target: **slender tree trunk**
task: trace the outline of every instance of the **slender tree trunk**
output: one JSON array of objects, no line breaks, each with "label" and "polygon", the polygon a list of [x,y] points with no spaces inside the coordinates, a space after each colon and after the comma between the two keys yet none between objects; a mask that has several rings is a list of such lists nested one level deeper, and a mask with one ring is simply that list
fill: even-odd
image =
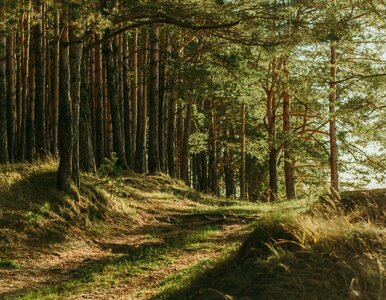
[{"label": "slender tree trunk", "polygon": [[217,166],[217,138],[216,121],[214,109],[214,104],[212,99],[212,101],[210,111],[210,122],[211,120],[210,129],[210,134],[209,157],[209,176],[210,186],[211,192],[215,195],[219,195],[218,171]]},{"label": "slender tree trunk", "polygon": [[166,136],[165,132],[166,100],[166,94],[167,74],[166,65],[168,57],[167,48],[168,50],[168,43],[167,36],[166,32],[162,32],[161,47],[159,71],[159,118],[158,122],[159,126],[158,136],[159,144],[159,152],[160,168],[162,172],[166,172],[166,164],[165,157],[166,159],[165,150],[165,136]]},{"label": "slender tree trunk", "polygon": [[241,132],[240,136],[241,140],[241,156],[240,177],[240,199],[245,199],[246,195],[246,191],[245,190],[246,186],[245,171],[245,130],[246,118],[245,103],[243,102],[241,106]]},{"label": "slender tree trunk", "polygon": [[7,127],[8,149],[8,158],[10,163],[14,163],[15,159],[15,138],[16,118],[15,114],[16,110],[15,77],[15,55],[14,38],[15,38],[13,30],[10,27],[10,31],[7,37],[7,60],[6,64],[7,90]]},{"label": "slender tree trunk", "polygon": [[[105,143],[104,124],[104,100],[102,64],[101,50],[99,46],[95,48],[95,87],[94,85],[95,93],[96,111],[95,124],[96,150],[95,148],[96,158],[96,164],[98,168],[102,165],[104,158],[104,147]],[[98,38],[95,39],[98,40]]]},{"label": "slender tree trunk", "polygon": [[132,103],[130,98],[129,77],[129,56],[131,60],[131,58],[128,53],[127,40],[124,34],[122,46],[122,50],[124,58],[122,72],[123,81],[122,83],[123,95],[124,119],[123,117],[124,123],[125,147],[126,157],[128,163],[131,168],[133,164],[132,154],[133,150],[132,133],[132,124],[133,126],[132,115],[133,110]]},{"label": "slender tree trunk", "polygon": [[29,95],[27,103],[28,106],[27,111],[27,118],[26,141],[26,159],[32,164],[34,153],[34,142],[35,124],[34,119],[35,121],[35,113],[34,115],[35,109],[35,55],[34,51],[35,45],[35,40],[32,36],[32,31],[31,33],[29,49],[30,56],[29,65],[29,79],[28,77],[29,83],[29,89],[28,93]]},{"label": "slender tree trunk", "polygon": [[[81,68],[83,45],[82,43],[71,43],[69,51],[70,73],[70,82],[71,92],[72,110],[73,142],[72,165],[72,180],[75,185],[79,187],[80,183],[79,172],[79,126],[80,110],[81,74]],[[72,31],[74,30],[71,26],[70,38],[72,42],[78,39],[78,36]],[[87,73],[83,75],[86,76]],[[87,145],[82,145],[83,147]]]},{"label": "slender tree trunk", "polygon": [[[38,22],[33,28],[34,43],[35,65],[35,123],[36,129],[35,133],[37,153],[40,159],[47,155],[46,143],[45,136],[46,138],[45,117],[45,66],[44,53],[42,34],[42,22],[39,20]],[[39,19],[45,18],[42,12],[42,4],[41,0],[35,0],[35,8]]]},{"label": "slender tree trunk", "polygon": [[269,145],[269,188],[270,186],[269,201],[273,201],[277,199],[278,182],[277,173],[277,160],[276,137],[275,113],[275,95],[272,89],[268,92],[267,99],[267,113],[268,123]]},{"label": "slender tree trunk", "polygon": [[28,85],[29,71],[28,67],[29,57],[29,14],[28,13],[23,17],[22,44],[22,86],[23,84],[22,93],[22,99],[21,126],[19,140],[19,157],[20,161],[24,160],[26,155],[25,156],[26,150],[26,136],[27,126],[28,104],[28,93],[29,89]]},{"label": "slender tree trunk", "polygon": [[[230,147],[225,146],[224,153],[224,173],[225,179],[226,197],[229,198],[234,197],[236,192],[235,187],[235,179],[233,159],[233,155],[232,150],[228,148]],[[232,141],[234,138],[234,132],[231,132],[227,129],[225,135],[228,141]]]},{"label": "slender tree trunk", "polygon": [[[7,111],[6,88],[6,35],[4,29],[0,29],[0,163],[4,164],[9,162],[8,153],[7,125]],[[4,2],[2,7],[0,7],[0,16],[3,17],[4,13]]]},{"label": "slender tree trunk", "polygon": [[137,53],[138,49],[138,33],[137,29],[134,29],[131,35],[129,51],[130,63],[130,91],[131,113],[131,156],[130,161],[132,166],[134,166],[137,143],[136,136],[137,138],[137,128],[138,118],[137,120],[138,112],[138,67],[137,69],[138,55]]},{"label": "slender tree trunk", "polygon": [[150,80],[149,103],[149,130],[148,153],[148,157],[149,171],[151,173],[160,171],[159,150],[158,121],[159,107],[159,24],[154,24],[151,29],[150,40],[150,48],[151,46],[150,55],[151,53],[150,62]]},{"label": "slender tree trunk", "polygon": [[332,40],[330,47],[330,82],[329,105],[329,113],[330,117],[329,126],[330,148],[330,158],[331,180],[331,190],[337,192],[339,191],[338,170],[338,150],[337,146],[336,125],[336,108],[335,110],[336,102],[336,66],[336,42]]},{"label": "slender tree trunk", "polygon": [[72,108],[70,80],[69,40],[68,23],[62,15],[61,28],[62,28],[60,46],[60,71],[59,94],[60,113],[59,116],[59,149],[60,159],[57,177],[57,186],[59,190],[65,191],[69,191],[71,182],[73,146],[73,123]]},{"label": "slender tree trunk", "polygon": [[141,47],[139,59],[140,60],[138,73],[139,78],[138,101],[137,119],[136,140],[135,168],[137,172],[142,173],[146,172],[146,160],[145,156],[146,146],[146,138],[147,116],[147,85],[146,66],[148,59],[147,51],[148,43],[147,29],[143,27],[141,34]]},{"label": "slender tree trunk", "polygon": [[60,45],[59,36],[59,15],[56,11],[54,14],[54,33],[53,56],[53,76],[52,80],[53,88],[52,86],[53,92],[52,115],[52,141],[51,150],[52,154],[56,157],[58,152],[58,122],[59,110],[58,112],[59,104],[59,43]]},{"label": "slender tree trunk", "polygon": [[16,50],[16,109],[16,116],[15,125],[16,129],[15,136],[15,150],[14,154],[15,158],[15,161],[21,161],[19,154],[20,154],[20,148],[22,121],[22,93],[23,89],[22,76],[22,68],[23,46],[23,25],[24,13],[20,17],[18,25],[19,25],[18,30],[16,34],[16,44],[20,46]]},{"label": "slender tree trunk", "polygon": [[175,162],[175,141],[176,135],[175,137],[176,117],[176,105],[178,94],[177,85],[176,87],[177,79],[178,78],[174,78],[174,84],[172,93],[169,99],[168,112],[168,127],[167,134],[168,134],[167,138],[168,170],[170,177],[176,177]]},{"label": "slender tree trunk", "polygon": [[291,107],[289,89],[289,83],[288,58],[284,56],[283,60],[284,76],[284,87],[282,95],[283,101],[283,131],[286,136],[286,139],[284,143],[284,159],[285,157],[284,168],[285,177],[286,195],[288,200],[294,199],[296,197],[295,184],[295,169],[292,150],[291,147],[291,143],[289,139],[291,135]]},{"label": "slender tree trunk", "polygon": [[189,140],[191,128],[192,110],[193,103],[192,99],[190,99],[187,105],[186,118],[185,117],[184,131],[182,143],[180,168],[181,176],[182,180],[188,185],[190,185],[189,166]]}]

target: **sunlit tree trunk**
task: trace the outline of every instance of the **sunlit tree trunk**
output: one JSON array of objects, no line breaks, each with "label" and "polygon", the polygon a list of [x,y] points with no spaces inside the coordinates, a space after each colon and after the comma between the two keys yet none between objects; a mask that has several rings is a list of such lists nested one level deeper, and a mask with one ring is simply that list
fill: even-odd
[{"label": "sunlit tree trunk", "polygon": [[289,83],[288,58],[284,56],[283,60],[284,82],[284,86],[282,94],[283,106],[283,131],[286,136],[286,139],[284,143],[284,156],[285,160],[284,165],[285,180],[286,192],[287,199],[293,199],[296,197],[295,186],[295,169],[292,150],[291,147],[291,143],[289,139],[291,135],[291,104],[289,90]]},{"label": "sunlit tree trunk", "polygon": [[330,45],[330,80],[329,103],[329,114],[330,118],[329,125],[330,151],[330,160],[331,186],[331,190],[337,192],[339,191],[338,178],[338,150],[337,146],[336,125],[336,108],[335,110],[336,102],[336,90],[337,86],[335,80],[336,82],[336,42],[332,41]]}]

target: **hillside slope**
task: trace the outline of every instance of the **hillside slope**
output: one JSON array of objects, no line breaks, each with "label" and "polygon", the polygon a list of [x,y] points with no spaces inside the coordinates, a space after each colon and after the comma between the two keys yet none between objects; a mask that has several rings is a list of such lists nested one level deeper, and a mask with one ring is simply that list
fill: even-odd
[{"label": "hillside slope", "polygon": [[[0,298],[11,299],[151,299],[277,299],[286,295],[286,299],[382,299],[385,295],[385,263],[386,236],[383,210],[379,209],[384,203],[384,190],[344,194],[340,202],[328,201],[323,206],[314,201],[279,202],[271,205],[218,199],[197,193],[180,182],[163,175],[153,176],[108,172],[102,177],[83,175],[81,188],[68,195],[57,192],[55,188],[55,175],[56,163],[2,166],[0,170]],[[366,193],[367,202],[360,199]]]}]

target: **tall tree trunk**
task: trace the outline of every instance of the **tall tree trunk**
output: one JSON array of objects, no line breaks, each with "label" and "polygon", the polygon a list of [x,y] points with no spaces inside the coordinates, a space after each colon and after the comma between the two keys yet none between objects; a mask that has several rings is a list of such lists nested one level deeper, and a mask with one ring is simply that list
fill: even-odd
[{"label": "tall tree trunk", "polygon": [[275,94],[272,88],[267,95],[267,116],[268,120],[269,150],[269,185],[270,189],[269,196],[269,201],[273,201],[277,199],[278,184],[277,171],[277,154],[276,141],[275,108]]},{"label": "tall tree trunk", "polygon": [[138,71],[139,73],[138,105],[137,116],[136,148],[135,161],[136,171],[143,174],[146,170],[146,139],[147,117],[147,97],[148,93],[147,82],[147,76],[146,67],[148,59],[148,53],[147,49],[148,45],[148,35],[146,27],[142,29],[141,36],[141,42],[140,61],[139,65],[141,66]]},{"label": "tall tree trunk", "polygon": [[46,145],[45,110],[45,64],[43,43],[42,34],[42,22],[39,20],[44,18],[42,11],[42,4],[41,0],[35,0],[35,9],[38,16],[38,20],[37,24],[33,28],[34,43],[35,65],[35,123],[36,129],[35,133],[37,153],[40,159],[45,157],[47,153]]},{"label": "tall tree trunk", "polygon": [[111,111],[111,115],[113,134],[113,147],[117,154],[118,159],[117,164],[126,170],[128,167],[125,152],[122,127],[118,90],[117,73],[115,69],[114,56],[116,50],[117,52],[117,44],[113,41],[106,41],[103,48],[105,57],[106,65],[106,70],[107,90],[110,107]]},{"label": "tall tree trunk", "polygon": [[15,53],[14,40],[15,36],[12,28],[10,28],[10,31],[7,37],[7,60],[6,64],[7,90],[7,127],[8,149],[8,158],[10,163],[13,163],[15,160],[15,136],[16,118],[15,114],[16,110],[15,77]]},{"label": "tall tree trunk", "polygon": [[[229,198],[234,197],[236,192],[235,187],[235,182],[233,158],[233,154],[231,148],[230,150],[228,146],[225,146],[224,153],[224,170],[225,182],[226,194],[226,198]],[[234,138],[234,131],[232,131],[226,130],[226,134],[225,134],[228,141],[232,141]]]},{"label": "tall tree trunk", "polygon": [[338,151],[337,147],[336,124],[336,108],[335,110],[336,102],[336,87],[337,89],[336,80],[336,42],[332,41],[330,45],[330,81],[329,104],[329,115],[330,119],[329,124],[330,151],[330,158],[331,180],[331,190],[337,192],[339,191],[338,170]]},{"label": "tall tree trunk", "polygon": [[148,158],[149,170],[151,173],[160,171],[159,150],[158,122],[159,106],[159,24],[155,24],[151,26],[150,43],[150,80],[149,103],[149,130],[148,153]]},{"label": "tall tree trunk", "polygon": [[240,136],[241,140],[241,156],[240,177],[240,199],[245,199],[246,195],[245,188],[246,188],[245,171],[245,130],[246,118],[245,103],[243,102],[241,106],[241,132]]},{"label": "tall tree trunk", "polygon": [[176,177],[175,162],[175,141],[176,135],[175,137],[176,119],[176,104],[178,96],[177,83],[177,78],[174,78],[173,81],[174,82],[171,97],[169,98],[168,113],[167,147],[168,167],[168,172],[171,177]]},{"label": "tall tree trunk", "polygon": [[26,149],[26,136],[27,126],[28,104],[28,95],[29,89],[28,85],[29,71],[28,65],[29,59],[29,13],[25,13],[27,14],[23,17],[22,44],[22,83],[23,87],[22,92],[22,101],[21,124],[19,140],[19,151],[18,156],[21,161],[25,159]]},{"label": "tall tree trunk", "polygon": [[22,78],[22,68],[23,46],[23,26],[24,14],[21,14],[18,24],[19,25],[15,40],[17,45],[19,45],[16,50],[16,110],[16,116],[15,125],[16,129],[14,141],[15,145],[15,150],[14,154],[15,158],[15,161],[22,161],[19,156],[20,152],[21,131],[22,125],[22,105],[23,107],[22,100],[23,87]]},{"label": "tall tree trunk", "polygon": [[[9,163],[8,152],[7,125],[7,118],[6,83],[6,35],[4,29],[0,29],[0,163]],[[4,15],[4,2],[2,7],[0,7],[0,16],[3,17]]]},{"label": "tall tree trunk", "polygon": [[[98,168],[103,164],[104,156],[104,151],[105,139],[106,137],[104,133],[104,112],[105,106],[104,108],[103,82],[102,63],[101,50],[99,46],[95,47],[95,87],[94,85],[95,93],[95,98],[96,112],[95,123],[96,141],[95,143],[96,147],[95,151],[96,155],[96,164]],[[96,41],[98,38],[96,35]]]},{"label": "tall tree trunk", "polygon": [[83,49],[81,68],[80,74],[81,76],[80,99],[80,112],[79,129],[80,153],[80,169],[85,172],[96,172],[96,166],[93,147],[93,135],[91,114],[91,110],[89,89],[87,83],[87,53],[85,49]]},{"label": "tall tree trunk", "polygon": [[58,12],[54,12],[54,33],[53,56],[53,76],[52,80],[53,88],[52,86],[53,92],[52,115],[52,141],[51,150],[52,154],[56,157],[58,152],[58,122],[59,110],[58,112],[59,104],[59,43],[60,45],[59,36],[59,16]]},{"label": "tall tree trunk", "polygon": [[73,123],[72,108],[70,80],[69,40],[68,23],[62,14],[61,26],[62,30],[60,44],[60,70],[59,95],[60,104],[59,125],[59,149],[60,159],[57,177],[57,186],[59,190],[65,191],[69,191],[71,182],[73,145]]},{"label": "tall tree trunk", "polygon": [[131,114],[131,133],[130,131],[131,137],[131,156],[130,161],[132,166],[134,166],[135,159],[137,130],[137,126],[138,120],[137,121],[138,111],[138,71],[137,67],[138,57],[138,44],[137,46],[138,38],[138,33],[137,29],[134,29],[131,35],[129,51],[130,65],[129,69],[130,71],[130,92]]},{"label": "tall tree trunk", "polygon": [[34,151],[35,121],[34,123],[35,117],[35,59],[35,55],[34,51],[35,45],[35,40],[33,37],[31,31],[29,50],[30,55],[29,66],[29,74],[28,72],[29,78],[28,77],[29,85],[28,83],[29,89],[28,93],[29,95],[27,103],[28,106],[27,111],[27,116],[26,137],[26,158],[30,163],[33,161]]},{"label": "tall tree trunk", "polygon": [[285,177],[286,195],[288,200],[294,199],[296,197],[295,184],[295,169],[290,139],[291,133],[291,107],[289,89],[289,82],[288,57],[284,57],[283,60],[284,82],[284,88],[282,93],[283,103],[283,131],[286,137],[284,144],[284,159],[285,157],[284,168]]},{"label": "tall tree trunk", "polygon": [[217,162],[217,135],[216,122],[215,109],[214,104],[212,99],[210,110],[210,122],[209,153],[209,176],[210,186],[211,192],[215,195],[219,195],[219,188]]},{"label": "tall tree trunk", "polygon": [[184,133],[182,143],[180,167],[181,173],[181,179],[188,185],[190,185],[189,166],[189,141],[191,125],[192,113],[193,100],[191,99],[190,99],[187,105],[186,117],[185,120],[184,129]]},{"label": "tall tree trunk", "polygon": [[[70,30],[70,39],[72,42],[70,46],[69,52],[70,72],[70,82],[71,92],[72,110],[73,142],[72,165],[72,180],[75,185],[79,187],[80,183],[79,172],[79,129],[80,107],[80,102],[81,72],[80,74],[82,58],[83,44],[75,42],[78,38],[71,25]],[[86,76],[87,72],[83,75]],[[83,147],[87,145],[82,145]]]},{"label": "tall tree trunk", "polygon": [[125,148],[126,158],[129,166],[132,167],[133,162],[132,155],[133,150],[132,135],[132,123],[133,125],[132,116],[132,110],[133,112],[132,103],[130,98],[129,77],[129,68],[130,64],[129,57],[131,60],[131,56],[129,54],[126,35],[124,35],[122,45],[123,60],[122,65],[123,65],[122,70],[122,83],[123,111],[124,130],[125,142]]},{"label": "tall tree trunk", "polygon": [[166,67],[168,56],[168,41],[166,32],[162,32],[160,55],[159,76],[159,117],[158,121],[159,129],[158,133],[159,147],[159,152],[160,168],[162,172],[166,171],[165,139],[166,133],[165,135],[166,103],[166,93],[167,75],[167,71]]}]

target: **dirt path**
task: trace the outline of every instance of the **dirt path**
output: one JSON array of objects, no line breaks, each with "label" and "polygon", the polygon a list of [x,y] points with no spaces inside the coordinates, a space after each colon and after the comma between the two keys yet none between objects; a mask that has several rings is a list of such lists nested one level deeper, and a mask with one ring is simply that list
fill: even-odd
[{"label": "dirt path", "polygon": [[[133,229],[131,233],[119,236],[106,237],[96,240],[90,240],[80,239],[68,242],[54,252],[26,257],[18,260],[21,268],[12,270],[0,269],[0,296],[20,294],[40,287],[51,286],[74,278],[78,270],[87,266],[91,266],[95,263],[112,260],[125,253],[126,249],[131,249],[139,247],[143,244],[154,242],[149,234],[155,228],[163,230],[156,237],[161,240],[174,238],[186,235],[209,224],[219,225],[219,233],[212,237],[217,245],[225,244],[236,236],[240,237],[246,230],[245,222],[236,217],[197,215],[180,216],[186,225],[176,226],[173,222],[174,217],[163,220],[152,219],[151,223]],[[146,270],[138,275],[131,276],[120,281],[107,289],[83,292],[63,299],[147,299],[156,292],[156,283],[179,270],[189,267],[202,260],[219,257],[222,252],[217,246],[214,250],[207,249],[194,251],[173,250],[173,262],[160,269],[154,270]]]}]

